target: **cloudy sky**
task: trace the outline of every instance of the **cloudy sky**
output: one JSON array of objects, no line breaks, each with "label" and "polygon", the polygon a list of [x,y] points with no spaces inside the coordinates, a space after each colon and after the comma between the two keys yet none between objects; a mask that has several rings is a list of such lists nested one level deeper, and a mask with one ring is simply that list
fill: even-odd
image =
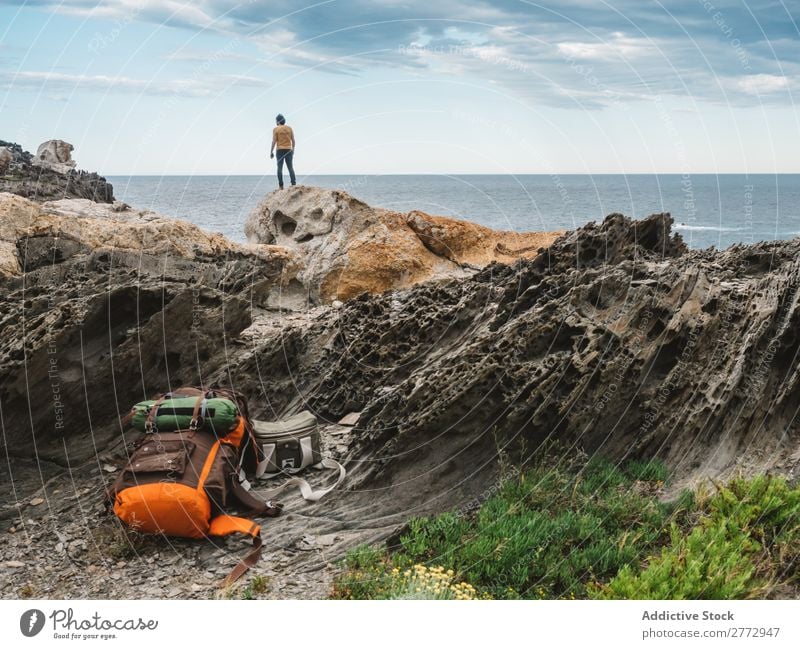
[{"label": "cloudy sky", "polygon": [[318,2],[257,0],[146,1],[142,0],[0,1],[0,139],[17,141],[30,150],[51,137],[73,142],[79,166],[109,174],[264,173],[274,115],[282,111],[298,136],[297,164],[305,173],[652,173],[800,172],[800,117],[794,96],[800,97],[800,4],[795,0],[567,0],[539,3],[516,0],[323,0]]}]

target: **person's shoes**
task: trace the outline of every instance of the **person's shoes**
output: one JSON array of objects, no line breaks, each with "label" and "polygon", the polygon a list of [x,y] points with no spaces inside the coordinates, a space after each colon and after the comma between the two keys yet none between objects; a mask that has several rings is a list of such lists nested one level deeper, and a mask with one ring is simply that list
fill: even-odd
[{"label": "person's shoes", "polygon": [[283,185],[279,185],[279,189],[283,189],[284,187]]},{"label": "person's shoes", "polygon": [[297,183],[293,182],[292,181],[291,186],[296,186],[296,184]]}]

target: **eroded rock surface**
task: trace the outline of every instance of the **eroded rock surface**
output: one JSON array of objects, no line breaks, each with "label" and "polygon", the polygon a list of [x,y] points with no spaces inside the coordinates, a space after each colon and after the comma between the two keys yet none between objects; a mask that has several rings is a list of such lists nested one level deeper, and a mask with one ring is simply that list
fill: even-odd
[{"label": "eroded rock surface", "polygon": [[[290,314],[263,308],[286,262],[238,253],[192,259],[164,253],[78,251],[3,281],[0,333],[0,396],[16,502],[0,511],[0,530],[15,528],[15,544],[0,545],[0,559],[18,566],[2,574],[4,592],[92,596],[213,596],[215,582],[243,552],[242,544],[230,539],[221,547],[163,539],[121,563],[107,547],[78,531],[113,530],[114,522],[92,505],[122,458],[124,438],[117,419],[135,401],[172,385],[220,383],[248,394],[254,416],[270,419],[309,408],[323,420],[326,449],[349,468],[346,484],[315,506],[289,496],[285,515],[265,522],[266,557],[256,570],[275,580],[270,595],[323,596],[336,558],[353,545],[387,538],[413,516],[471,506],[493,492],[500,478],[500,456],[520,467],[542,441],[557,442],[563,454],[583,450],[617,459],[662,457],[676,477],[675,486],[741,469],[798,475],[800,435],[796,418],[800,395],[800,239],[690,252],[670,229],[672,219],[664,213],[636,222],[617,214],[561,237],[533,258],[488,266],[469,277],[427,283]],[[65,552],[53,553],[54,532],[70,525]],[[145,567],[169,560],[178,567],[159,567],[159,578],[147,581]],[[76,560],[95,564],[96,578],[75,570]],[[62,428],[57,428],[54,380],[60,389]],[[51,502],[30,505],[57,488],[67,491]],[[30,480],[31,459],[37,454],[44,469]],[[317,482],[332,477],[314,472],[307,477]],[[354,428],[335,425],[347,414]],[[24,568],[48,564],[49,572]]]},{"label": "eroded rock surface", "polygon": [[114,432],[116,413],[131,399],[151,390],[153,383],[202,382],[207,361],[210,367],[225,366],[224,340],[250,325],[253,309],[268,307],[272,295],[293,276],[293,253],[277,246],[245,246],[227,241],[222,235],[206,233],[193,224],[148,212],[120,211],[88,201],[66,200],[42,205],[11,194],[0,194],[0,259],[6,274],[0,295],[0,401],[7,430],[5,441],[10,454],[30,454],[34,448],[41,458],[61,463],[91,456]]},{"label": "eroded rock surface", "polygon": [[511,261],[517,258],[535,256],[540,248],[549,244],[561,233],[522,233],[497,231],[469,222],[414,211],[407,214],[370,206],[342,191],[299,186],[269,193],[248,217],[244,230],[250,241],[281,245],[299,251],[304,267],[298,277],[311,299],[317,301],[346,300],[365,292],[376,293],[395,288],[403,288],[431,279],[463,277],[493,261]]},{"label": "eroded rock surface", "polygon": [[[267,396],[277,410],[297,408],[301,399],[333,421],[350,411],[361,411],[361,435],[349,458],[359,469],[350,481],[353,488],[387,490],[398,507],[421,508],[457,501],[492,479],[498,447],[522,452],[547,439],[617,458],[632,456],[664,458],[676,475],[689,480],[741,468],[797,467],[799,435],[795,417],[800,397],[797,356],[800,349],[798,296],[800,240],[734,247],[726,251],[688,251],[678,235],[670,234],[670,215],[655,215],[638,223],[616,214],[564,236],[534,259],[487,267],[472,278],[357,299],[342,306],[336,320],[305,333],[282,331],[282,349],[290,343],[303,363],[286,365],[285,385]],[[278,350],[267,345],[246,364],[243,376],[274,368]]]}]

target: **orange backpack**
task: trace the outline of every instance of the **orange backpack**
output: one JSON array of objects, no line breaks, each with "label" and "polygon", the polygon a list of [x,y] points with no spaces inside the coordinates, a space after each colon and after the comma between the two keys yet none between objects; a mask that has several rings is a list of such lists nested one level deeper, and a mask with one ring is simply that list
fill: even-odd
[{"label": "orange backpack", "polygon": [[[253,549],[233,570],[223,582],[223,586],[230,585],[257,563],[262,550],[261,527],[251,519],[228,515],[225,510],[235,504],[248,509],[248,516],[278,516],[282,505],[259,500],[245,490],[240,481],[247,452],[257,453],[244,399],[229,391],[182,388],[157,398],[148,416],[147,432],[135,443],[127,464],[107,493],[107,504],[113,504],[113,512],[129,527],[141,532],[198,539],[239,533],[253,538]],[[206,398],[229,398],[237,404],[239,412],[230,430],[217,434],[196,424],[188,429],[161,432],[153,425],[158,406],[172,396]]]}]

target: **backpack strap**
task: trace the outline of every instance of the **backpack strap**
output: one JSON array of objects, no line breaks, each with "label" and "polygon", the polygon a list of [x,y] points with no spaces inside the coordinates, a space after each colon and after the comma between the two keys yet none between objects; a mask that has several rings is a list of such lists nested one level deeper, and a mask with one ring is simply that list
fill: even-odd
[{"label": "backpack strap", "polygon": [[[288,488],[294,486],[298,487],[303,498],[308,501],[314,502],[318,501],[341,484],[344,480],[346,476],[346,469],[338,462],[330,458],[324,458],[322,461],[311,467],[319,469],[325,468],[330,469],[338,469],[339,473],[337,480],[331,485],[322,489],[314,490],[311,486],[305,479],[298,477],[293,477],[288,480],[278,487],[265,491],[259,492],[259,496],[268,501],[276,496]],[[262,477],[274,477],[283,474],[268,474]]]},{"label": "backpack strap", "polygon": [[247,571],[258,563],[262,552],[263,544],[260,532],[260,525],[248,519],[223,514],[211,519],[208,534],[212,536],[225,536],[237,533],[253,537],[253,546],[249,553],[235,566],[221,584],[223,588],[231,585],[244,575]]},{"label": "backpack strap", "polygon": [[206,391],[202,388],[192,387],[180,387],[165,394],[166,398],[185,397],[207,395]]},{"label": "backpack strap", "polygon": [[190,430],[197,430],[202,422],[201,409],[207,399],[202,395],[197,396],[197,397],[193,411],[192,418],[189,425]]},{"label": "backpack strap", "polygon": [[258,498],[249,492],[243,484],[239,480],[239,476],[234,474],[231,478],[233,496],[245,507],[249,510],[247,515],[254,516],[262,516],[275,517],[279,515],[283,508],[282,504],[274,502],[271,500]]},{"label": "backpack strap", "polygon": [[155,420],[159,406],[168,398],[168,395],[163,395],[156,399],[148,412],[145,422],[145,432],[157,432],[157,428],[154,420]]}]

